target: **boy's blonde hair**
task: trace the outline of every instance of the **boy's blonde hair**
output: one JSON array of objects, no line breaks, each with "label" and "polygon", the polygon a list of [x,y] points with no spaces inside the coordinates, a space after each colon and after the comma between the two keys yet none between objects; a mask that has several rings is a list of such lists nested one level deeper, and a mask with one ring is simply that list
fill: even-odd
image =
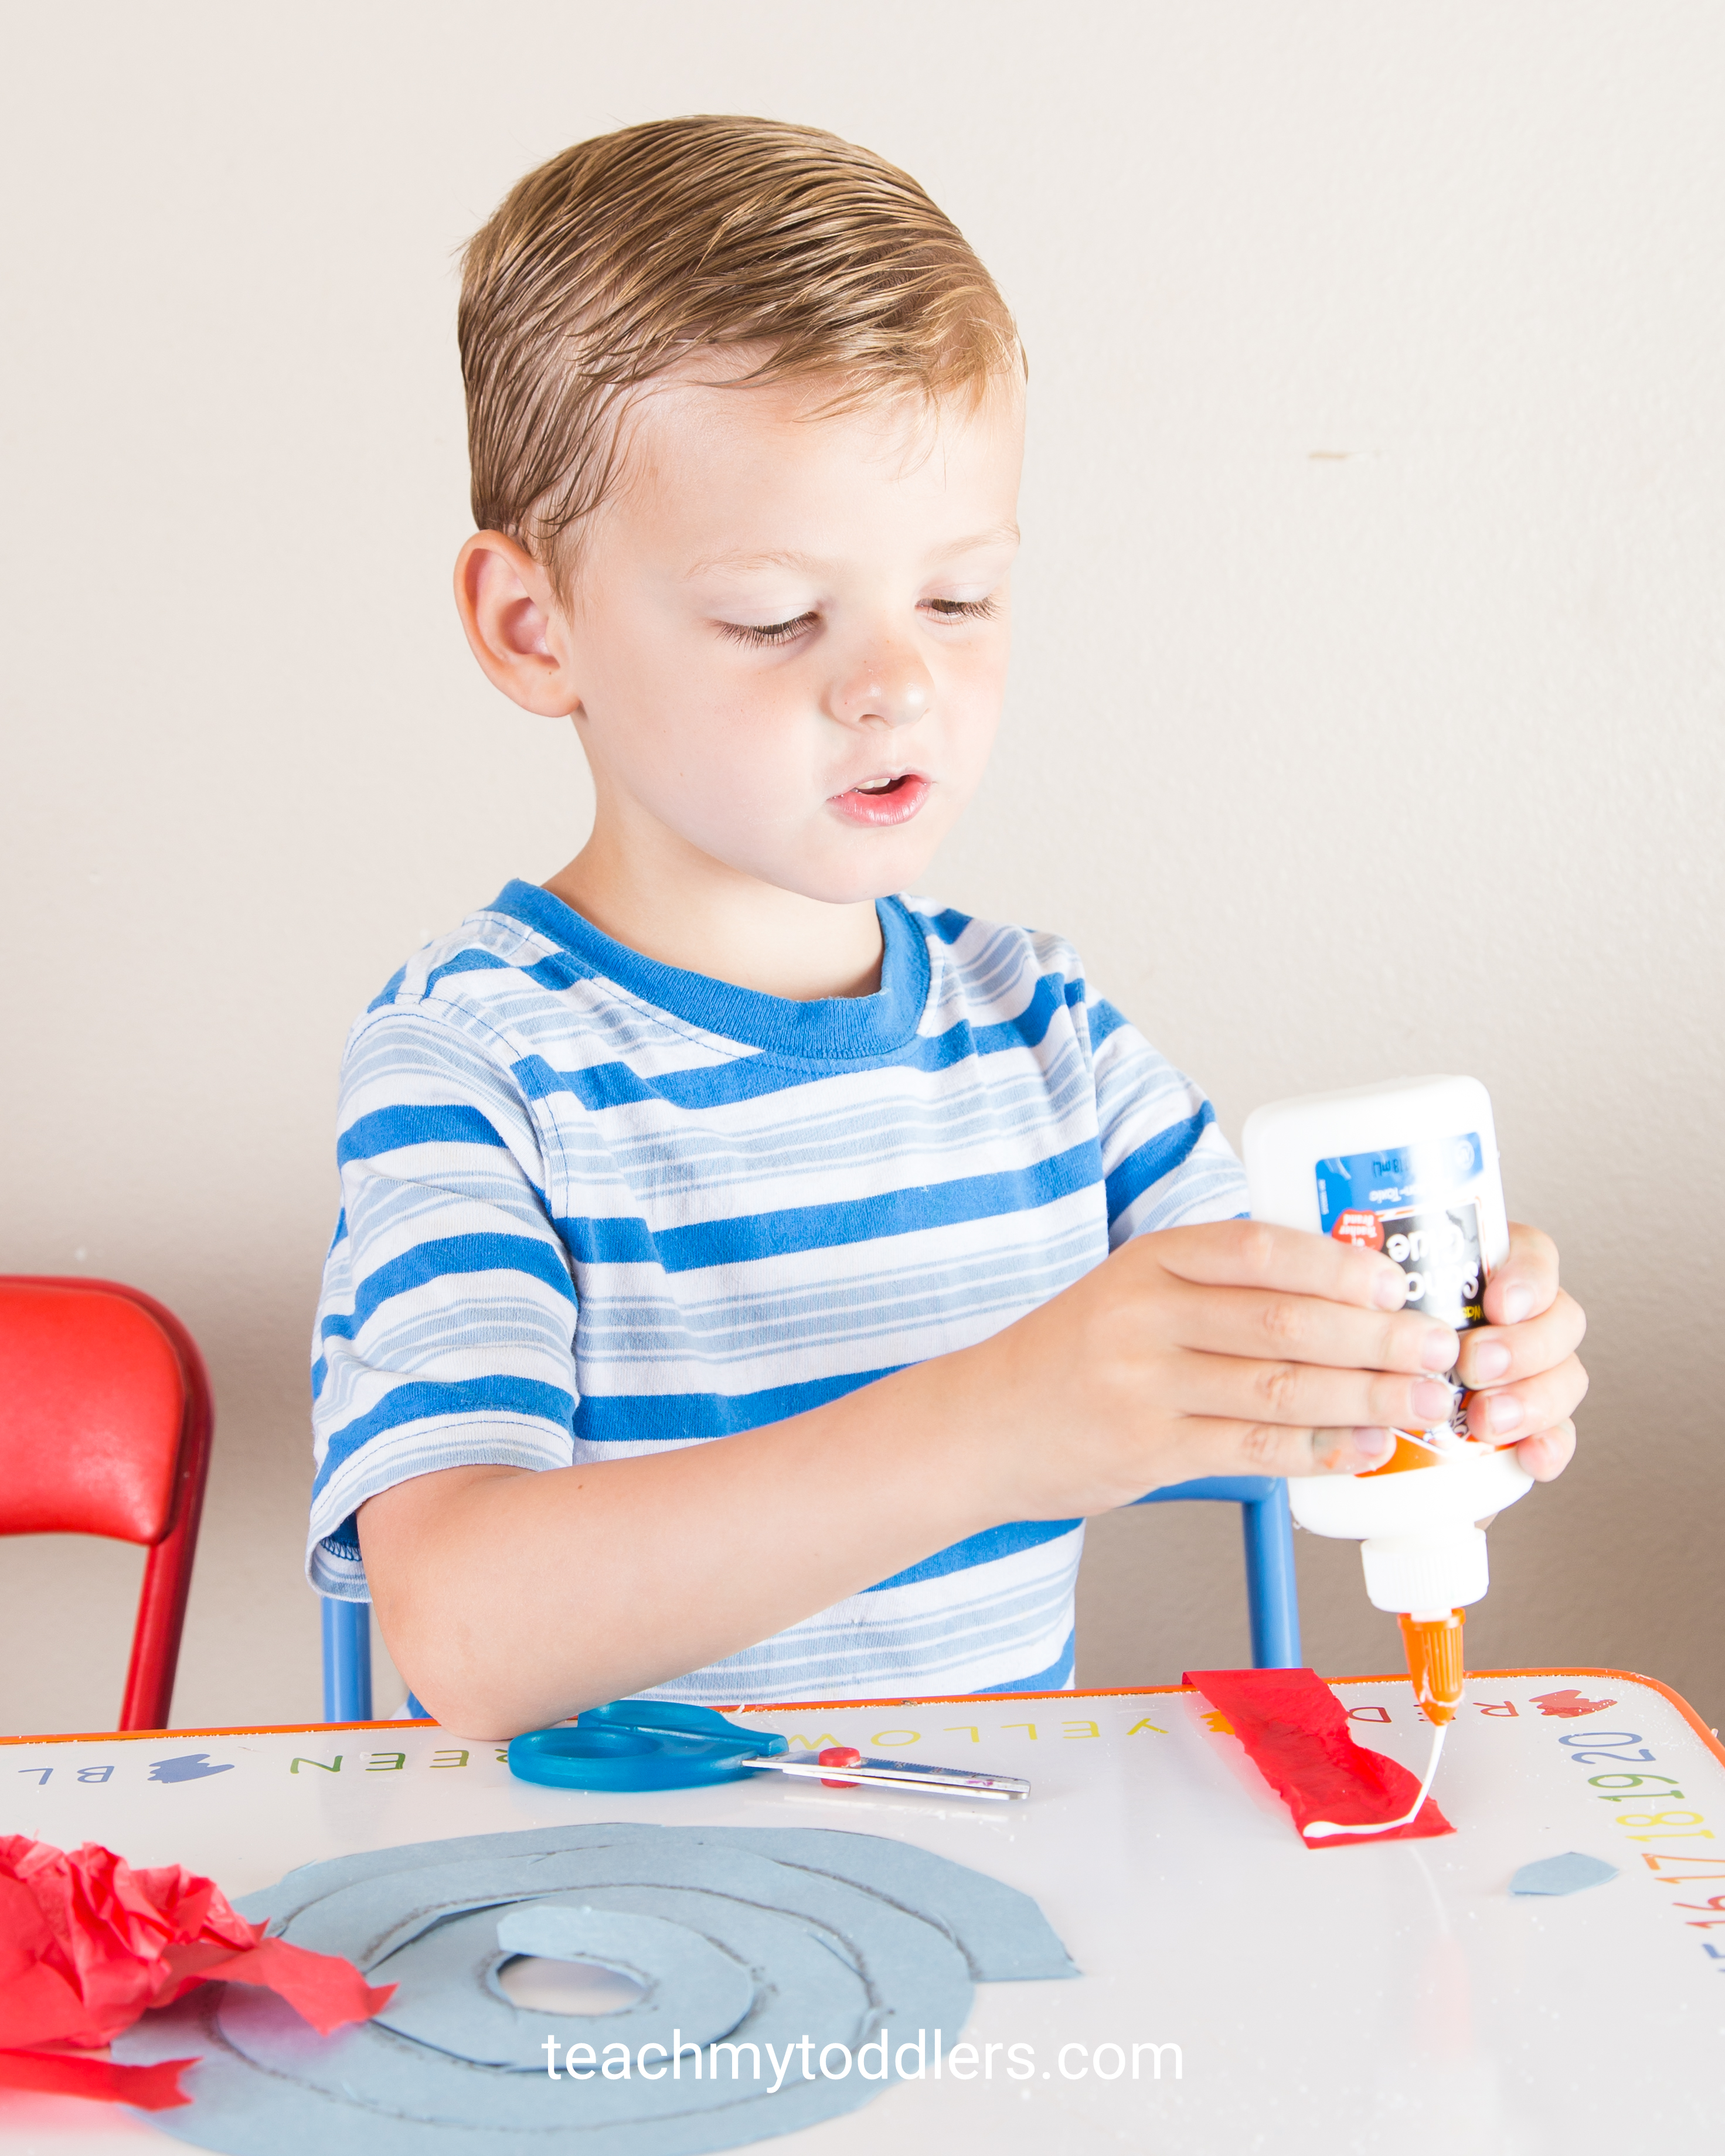
[{"label": "boy's blonde hair", "polygon": [[978,398],[994,377],[1022,375],[1023,354],[1014,321],[996,286],[959,232],[911,177],[872,153],[819,130],[747,117],[697,116],[639,126],[577,144],[521,179],[465,249],[459,320],[475,523],[516,538],[563,581],[576,528],[612,490],[619,463],[619,418],[632,389],[703,351],[762,346],[758,364],[726,380],[739,385],[827,377],[834,393],[817,408],[832,413],[902,393]]}]

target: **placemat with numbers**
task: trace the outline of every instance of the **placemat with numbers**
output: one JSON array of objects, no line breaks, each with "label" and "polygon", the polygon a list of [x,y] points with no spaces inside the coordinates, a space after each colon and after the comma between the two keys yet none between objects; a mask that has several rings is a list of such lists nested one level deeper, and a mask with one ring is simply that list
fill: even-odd
[{"label": "placemat with numbers", "polygon": [[[893,2084],[867,2107],[769,2145],[875,2156],[885,2134],[906,2156],[965,2147],[1081,2152],[1122,2134],[1163,2156],[1386,2150],[1402,2156],[1715,2145],[1725,2044],[1725,1750],[1681,1699],[1647,1677],[1575,1670],[1474,1675],[1436,1792],[1457,1832],[1426,1843],[1307,1850],[1278,1802],[1201,1697],[1181,1689],[749,1708],[739,1716],[812,1753],[831,1744],[1029,1776],[1032,1798],[1007,1807],[762,1777],[713,1790],[603,1797],[527,1785],[510,1777],[501,1748],[424,1723],[0,1739],[0,1828],[69,1846],[95,1840],[143,1866],[177,1862],[244,1896],[305,1862],[445,1837],[599,1821],[826,1828],[900,1838],[1030,1893],[1084,1974],[1079,1981],[980,1984],[963,2050],[923,2080]],[[139,2115],[65,2099],[0,2094],[0,2138],[64,2156],[174,2144]],[[1359,1740],[1418,1770],[1429,1735],[1404,1678],[1334,1680]],[[1528,1864],[1573,1853],[1614,1866],[1615,1876],[1568,1894],[1512,1894],[1510,1882]]]}]

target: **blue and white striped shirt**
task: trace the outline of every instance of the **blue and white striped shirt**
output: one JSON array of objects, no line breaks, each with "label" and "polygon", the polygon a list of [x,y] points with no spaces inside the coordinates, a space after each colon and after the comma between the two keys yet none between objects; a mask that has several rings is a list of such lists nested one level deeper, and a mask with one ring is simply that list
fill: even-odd
[{"label": "blue and white striped shirt", "polygon": [[[1136,1233],[1243,1212],[1244,1180],[1204,1097],[1086,984],[1071,948],[1057,938],[896,899],[881,901],[882,987],[872,996],[795,1003],[656,963],[613,942],[542,889],[519,882],[401,969],[355,1025],[344,1060],[338,1152],[344,1205],[323,1277],[313,1369],[316,1461],[307,1569],[322,1593],[359,1599],[366,1592],[353,1517],[363,1501],[412,1476],[459,1465],[502,1463],[536,1471],[705,1441],[783,1419],[906,1366],[978,1342],[1049,1299]],[[1001,1524],[654,1694],[706,1703],[1058,1688],[1073,1681],[1073,1595],[1082,1522]]]}]

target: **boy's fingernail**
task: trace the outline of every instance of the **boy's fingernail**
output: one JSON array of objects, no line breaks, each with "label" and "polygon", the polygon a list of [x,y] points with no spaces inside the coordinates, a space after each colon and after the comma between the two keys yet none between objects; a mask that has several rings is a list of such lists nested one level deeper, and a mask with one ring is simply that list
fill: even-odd
[{"label": "boy's fingernail", "polygon": [[1384,1428],[1362,1427],[1354,1429],[1351,1433],[1353,1454],[1361,1467],[1368,1467],[1379,1464],[1389,1457],[1394,1444],[1390,1430]]},{"label": "boy's fingernail", "polygon": [[1503,1292],[1502,1305],[1506,1322],[1515,1323],[1523,1321],[1532,1312],[1533,1299],[1531,1290],[1521,1284],[1511,1284]]},{"label": "boy's fingernail", "polygon": [[1454,1367],[1459,1353],[1459,1340],[1455,1332],[1448,1328],[1438,1328],[1429,1332],[1422,1343],[1420,1357],[1421,1365],[1426,1369],[1440,1373],[1446,1372]]},{"label": "boy's fingernail", "polygon": [[1472,1376],[1476,1382],[1489,1382],[1505,1376],[1510,1368],[1512,1358],[1507,1347],[1498,1341],[1486,1341],[1477,1345],[1471,1358]]},{"label": "boy's fingernail", "polygon": [[1523,1419],[1522,1404],[1512,1395],[1503,1394],[1491,1397],[1488,1410],[1489,1427],[1493,1435],[1502,1435],[1517,1428]]},{"label": "boy's fingernail", "polygon": [[1429,1379],[1421,1379],[1412,1389],[1412,1400],[1414,1414],[1422,1420],[1429,1422],[1448,1421],[1454,1413],[1456,1397],[1455,1388]]},{"label": "boy's fingernail", "polygon": [[1404,1306],[1406,1297],[1407,1276],[1399,1266],[1386,1263],[1378,1268],[1373,1284],[1373,1297],[1377,1306],[1388,1310],[1398,1310]]}]

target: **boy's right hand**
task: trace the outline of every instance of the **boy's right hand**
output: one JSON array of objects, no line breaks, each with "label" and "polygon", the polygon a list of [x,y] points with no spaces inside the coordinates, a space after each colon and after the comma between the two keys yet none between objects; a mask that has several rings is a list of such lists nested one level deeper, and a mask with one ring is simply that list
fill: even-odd
[{"label": "boy's right hand", "polygon": [[1444,1378],[1458,1360],[1458,1333],[1426,1315],[1403,1309],[1406,1276],[1390,1259],[1309,1233],[1241,1219],[1172,1229],[1137,1237],[1059,1296],[978,1347],[946,1359],[968,1389],[979,1381],[990,1402],[990,1464],[1014,1481],[1017,1502],[1003,1502],[1000,1517],[1062,1517],[1113,1509],[1158,1487],[1198,1476],[1358,1472],[1389,1456],[1392,1427],[1422,1427],[1450,1420],[1458,1397]]}]

